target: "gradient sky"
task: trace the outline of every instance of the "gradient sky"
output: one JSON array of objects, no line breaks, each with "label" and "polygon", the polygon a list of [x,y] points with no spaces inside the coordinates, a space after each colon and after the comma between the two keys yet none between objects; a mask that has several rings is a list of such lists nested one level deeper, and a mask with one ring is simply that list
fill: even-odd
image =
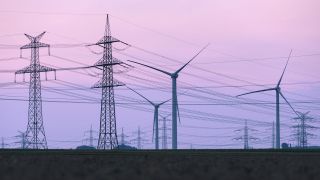
[{"label": "gradient sky", "polygon": [[[316,0],[205,0],[198,1],[180,0],[171,1],[123,0],[112,1],[108,0],[71,0],[65,1],[31,0],[27,1],[9,0],[0,0],[0,64],[0,71],[17,70],[27,66],[29,61],[25,59],[19,59],[19,47],[29,42],[22,33],[33,35],[48,31],[41,41],[52,45],[51,51],[53,56],[49,57],[46,50],[41,50],[40,62],[51,67],[76,67],[84,65],[63,61],[60,57],[67,58],[90,66],[102,57],[91,52],[101,52],[100,48],[69,47],[70,44],[93,43],[103,37],[106,13],[110,14],[112,35],[134,46],[129,48],[120,44],[115,44],[114,56],[124,61],[133,60],[157,66],[168,71],[173,71],[189,60],[205,43],[210,43],[209,48],[181,73],[178,81],[181,123],[178,127],[180,148],[189,148],[191,144],[195,148],[242,148],[242,142],[231,140],[242,135],[233,131],[243,127],[243,119],[247,118],[250,127],[257,130],[251,135],[260,139],[251,146],[256,147],[271,147],[271,126],[275,118],[275,105],[260,106],[248,105],[211,105],[236,103],[234,96],[249,91],[273,86],[278,81],[290,50],[294,50],[283,80],[282,91],[296,109],[303,112],[311,111],[310,115],[319,121],[320,116],[319,80],[320,34],[320,2]],[[100,104],[51,103],[43,102],[43,110],[45,130],[50,148],[73,148],[81,143],[84,131],[89,129],[91,124],[96,131],[99,127]],[[116,88],[116,101],[121,104],[116,106],[118,133],[123,128],[129,140],[135,138],[134,131],[140,126],[145,133],[145,148],[154,148],[151,141],[153,109],[140,98],[124,87]],[[89,90],[91,86],[99,80],[99,70],[80,70],[76,72],[62,71],[57,73],[57,81],[52,80],[53,75],[49,74],[49,81],[43,83],[42,99],[79,100],[79,98],[62,95],[60,93],[75,94],[98,101],[100,97],[99,90]],[[119,80],[136,89],[153,101],[162,101],[170,98],[170,79],[165,75],[137,66],[128,70],[117,67],[115,77]],[[13,147],[18,130],[26,130],[28,102],[0,100],[0,134]],[[28,86],[13,84],[14,73],[0,73],[0,98],[28,98]],[[281,104],[282,142],[294,143],[291,126],[297,123],[291,119],[294,115],[287,105]],[[243,97],[240,101],[247,102],[267,101],[271,103],[275,102],[274,92]],[[161,108],[160,114],[167,115],[170,111],[171,106],[169,102]],[[169,60],[138,49],[141,48],[176,60]],[[310,141],[312,145],[319,145],[319,136]],[[22,55],[28,59],[30,52],[26,50]],[[59,94],[51,92],[54,87]],[[71,82],[78,87],[69,87]],[[20,83],[23,77],[17,76]],[[78,86],[82,87],[85,91],[79,90]],[[191,104],[208,104],[206,105],[189,105]],[[318,130],[313,134],[320,135]],[[307,104],[300,102],[312,102]]]}]

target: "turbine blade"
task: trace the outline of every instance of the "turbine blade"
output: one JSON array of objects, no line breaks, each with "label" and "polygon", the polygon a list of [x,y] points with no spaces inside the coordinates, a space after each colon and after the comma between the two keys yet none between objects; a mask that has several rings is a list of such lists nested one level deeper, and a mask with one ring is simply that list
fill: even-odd
[{"label": "turbine blade", "polygon": [[154,117],[153,126],[152,139],[152,144],[154,140],[155,128],[155,114],[154,112]]},{"label": "turbine blade", "polygon": [[172,75],[172,74],[168,72],[154,67],[140,63],[135,61],[129,60],[128,61],[130,62],[144,66],[155,70],[161,72],[170,76]]},{"label": "turbine blade", "polygon": [[267,89],[259,90],[246,93],[235,96],[237,97],[244,96],[244,95],[256,93],[263,92],[267,91],[276,90],[276,88],[269,88]]},{"label": "turbine blade", "polygon": [[178,96],[177,97],[177,113],[179,121],[180,125],[181,124],[180,113],[179,109]]},{"label": "turbine blade", "polygon": [[134,92],[147,101],[152,105],[154,106],[155,104],[148,99],[144,96],[133,89],[127,86],[126,85],[127,88]]},{"label": "turbine blade", "polygon": [[289,102],[284,96],[280,90],[279,92],[282,97],[290,107],[299,118],[301,117],[299,113],[295,110]]},{"label": "turbine blade", "polygon": [[169,100],[164,101],[157,105],[159,105],[160,106],[171,100],[172,99],[167,99]]},{"label": "turbine blade", "polygon": [[279,80],[277,86],[278,88],[280,85],[285,72],[289,61],[291,57],[292,52],[292,48],[287,59],[287,61],[285,67]]},{"label": "turbine blade", "polygon": [[177,74],[181,71],[192,61],[204,50],[209,46],[209,43],[207,44],[195,55],[185,64],[179,69],[174,73]]}]

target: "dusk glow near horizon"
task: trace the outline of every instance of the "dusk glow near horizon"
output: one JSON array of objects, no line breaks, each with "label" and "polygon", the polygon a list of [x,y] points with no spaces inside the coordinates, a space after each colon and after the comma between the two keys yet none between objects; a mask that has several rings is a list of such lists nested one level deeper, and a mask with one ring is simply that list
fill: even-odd
[{"label": "dusk glow near horizon", "polygon": [[[121,133],[123,128],[126,145],[137,146],[136,142],[138,126],[142,132],[142,149],[154,149],[154,141],[152,141],[154,108],[150,103],[126,87],[132,88],[153,102],[158,103],[171,99],[171,78],[164,74],[129,61],[133,61],[145,64],[170,72],[174,72],[186,63],[202,48],[209,43],[207,48],[179,73],[177,81],[177,95],[180,120],[178,124],[178,149],[197,148],[201,149],[244,148],[241,139],[246,120],[250,131],[250,148],[272,148],[272,126],[276,119],[276,94],[271,91],[237,97],[237,95],[258,90],[276,87],[287,61],[290,51],[292,53],[281,83],[281,91],[295,110],[304,113],[310,111],[309,116],[315,119],[310,124],[320,128],[320,77],[319,73],[320,63],[320,0],[207,0],[196,1],[186,0],[164,1],[130,0],[113,1],[109,0],[70,0],[66,1],[32,0],[28,1],[8,0],[0,0],[0,108],[0,139],[2,136],[8,147],[14,148],[19,147],[17,134],[26,130],[28,120],[29,74],[25,76],[13,73],[30,64],[30,49],[24,49],[20,58],[20,47],[31,42],[24,34],[36,36],[46,31],[40,41],[51,46],[49,56],[47,48],[40,48],[40,61],[42,65],[58,69],[56,73],[48,72],[46,81],[45,73],[41,73],[42,109],[45,132],[49,148],[74,148],[78,146],[88,144],[86,131],[92,127],[96,139],[99,128],[101,89],[91,88],[102,76],[100,68],[79,68],[92,66],[103,57],[103,49],[98,46],[87,46],[97,42],[104,36],[107,13],[109,17],[112,36],[125,43],[113,43],[113,56],[125,63],[125,66],[114,66],[114,78],[126,86],[114,87],[118,141],[121,142]],[[296,115],[284,99],[280,99],[281,143],[296,145],[293,126],[297,125]],[[167,146],[171,149],[171,112],[172,102],[168,101],[159,108],[160,149],[163,137],[163,117],[167,117]],[[320,138],[319,128],[309,132],[315,135],[308,140],[309,146],[319,146]]]}]

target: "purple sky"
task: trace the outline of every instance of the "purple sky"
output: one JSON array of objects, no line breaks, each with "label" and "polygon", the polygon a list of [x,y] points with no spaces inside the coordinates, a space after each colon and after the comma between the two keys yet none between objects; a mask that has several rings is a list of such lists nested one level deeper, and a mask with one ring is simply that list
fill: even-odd
[{"label": "purple sky", "polygon": [[[189,148],[191,143],[196,148],[241,148],[243,143],[231,139],[241,135],[233,131],[243,127],[243,118],[247,118],[250,127],[259,130],[251,135],[260,139],[252,147],[271,147],[271,125],[275,118],[275,105],[262,106],[244,105],[211,105],[236,103],[234,96],[248,91],[261,89],[262,84],[272,88],[279,78],[290,50],[293,49],[293,55],[283,80],[282,91],[295,108],[300,111],[311,111],[310,115],[316,119],[320,117],[319,79],[320,35],[320,2],[316,0],[203,0],[199,1],[179,0],[174,1],[120,0],[116,1],[96,0],[89,1],[79,0],[57,1],[39,0],[22,1],[14,0],[1,0],[0,13],[1,26],[0,31],[0,71],[20,69],[28,65],[29,60],[8,58],[19,57],[19,47],[29,42],[22,33],[33,35],[48,31],[41,41],[53,45],[52,56],[48,58],[46,50],[41,50],[40,61],[45,65],[55,67],[77,67],[82,65],[61,60],[57,57],[67,58],[90,66],[102,57],[83,47],[61,48],[61,44],[70,44],[93,43],[103,37],[106,13],[110,13],[112,35],[134,46],[122,51],[114,49],[114,56],[124,61],[133,60],[157,66],[172,72],[187,61],[206,43],[210,43],[209,48],[181,73],[178,81],[181,123],[178,127],[180,148]],[[82,142],[57,142],[60,141],[80,141],[83,137],[83,132],[92,126],[98,131],[100,104],[44,103],[43,108],[44,122],[49,148],[73,148]],[[136,101],[145,102],[124,87],[116,88],[116,100],[120,103],[130,103],[116,106],[118,131],[123,127],[130,140],[137,136],[132,134],[140,126],[145,133],[145,137],[148,141],[143,147],[154,148],[151,143],[153,110],[148,104],[137,105]],[[79,98],[61,95],[61,93],[78,94],[98,101],[100,97],[99,90],[88,89],[99,80],[97,69],[74,72],[66,71],[57,73],[58,81],[52,80],[53,75],[49,74],[50,81],[42,82],[43,88],[42,95],[43,99],[68,99],[79,100]],[[162,101],[171,97],[170,88],[170,78],[161,74],[138,66],[120,74],[123,68],[116,68],[115,78],[138,90],[153,101]],[[13,136],[17,135],[17,130],[26,130],[28,102],[8,101],[0,100],[0,135],[9,143],[14,142]],[[0,73],[0,98],[28,98],[28,85],[13,85],[14,73]],[[287,105],[282,104],[281,111],[283,142],[295,143],[290,136],[294,122],[291,118],[295,116]],[[275,102],[274,92],[247,96],[240,100],[244,102],[266,101],[271,103]],[[161,107],[160,114],[167,115],[171,108],[170,103]],[[140,48],[150,51],[179,61],[173,61],[139,50]],[[83,91],[78,88],[66,86],[64,82],[73,83],[89,90]],[[309,142],[313,145],[319,144],[319,136]],[[122,49],[127,47],[116,43],[116,49]],[[28,59],[30,52],[26,50],[22,54]],[[91,48],[95,52],[101,52],[100,48]],[[52,88],[56,88],[59,94],[52,92]],[[212,104],[210,105],[189,105],[191,104]],[[315,135],[320,135],[318,131],[313,131]],[[301,102],[313,102],[306,105]],[[11,49],[6,45],[14,45]]]}]

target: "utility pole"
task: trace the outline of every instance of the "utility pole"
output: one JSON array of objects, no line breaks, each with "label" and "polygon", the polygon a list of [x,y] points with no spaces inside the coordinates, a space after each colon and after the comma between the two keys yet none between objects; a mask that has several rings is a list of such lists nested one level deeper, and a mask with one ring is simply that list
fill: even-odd
[{"label": "utility pole", "polygon": [[[45,133],[43,121],[42,107],[41,88],[41,82],[40,73],[43,72],[48,73],[46,72],[52,71],[56,72],[56,70],[52,68],[40,65],[39,54],[39,49],[44,47],[49,49],[49,56],[50,54],[50,45],[40,42],[40,40],[45,33],[45,31],[39,35],[35,37],[25,34],[25,35],[31,42],[21,47],[20,50],[27,49],[31,49],[31,58],[30,65],[22,69],[15,72],[15,75],[19,74],[23,74],[23,76],[28,73],[30,74],[29,97],[28,119],[28,123],[25,138],[26,136],[26,148],[37,149],[48,149]],[[47,74],[45,78],[47,79]]]},{"label": "utility pole", "polygon": [[111,36],[111,33],[109,21],[109,16],[107,15],[105,30],[105,34],[97,43],[93,44],[99,46],[103,48],[103,57],[94,65],[99,69],[103,71],[101,79],[97,83],[93,85],[93,88],[102,88],[101,108],[99,137],[97,149],[113,149],[118,147],[117,131],[116,124],[116,115],[114,93],[114,87],[125,85],[113,78],[113,66],[121,64],[122,62],[116,58],[113,57],[112,52],[112,43],[121,42],[121,41]]}]

